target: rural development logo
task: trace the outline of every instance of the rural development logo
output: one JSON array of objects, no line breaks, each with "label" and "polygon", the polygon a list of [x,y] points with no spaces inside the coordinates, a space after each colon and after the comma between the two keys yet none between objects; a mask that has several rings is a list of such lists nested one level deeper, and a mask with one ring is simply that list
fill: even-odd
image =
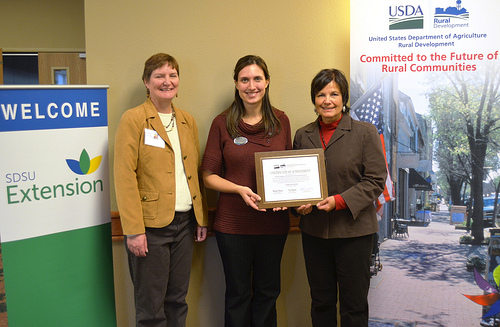
[{"label": "rural development logo", "polygon": [[423,12],[420,6],[408,5],[400,5],[396,6],[389,6],[389,30],[415,29],[423,29],[424,17]]},{"label": "rural development logo", "polygon": [[438,7],[435,9],[434,22],[434,28],[449,27],[455,27],[450,25],[453,23],[457,23],[461,25],[456,27],[468,27],[469,11],[468,13],[467,9],[461,6],[462,2],[461,0],[456,0],[456,7],[447,7],[446,9]]},{"label": "rural development logo", "polygon": [[79,161],[72,159],[66,159],[67,164],[70,169],[75,173],[79,175],[87,175],[91,174],[97,170],[100,165],[103,156],[98,156],[92,159],[90,159],[89,155],[84,148],[81,153]]}]

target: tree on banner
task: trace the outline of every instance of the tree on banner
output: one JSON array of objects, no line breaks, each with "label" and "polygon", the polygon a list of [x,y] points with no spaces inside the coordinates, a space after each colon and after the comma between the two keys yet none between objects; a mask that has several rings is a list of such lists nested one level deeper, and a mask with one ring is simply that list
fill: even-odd
[{"label": "tree on banner", "polygon": [[378,220],[380,221],[383,215],[383,206],[386,202],[395,201],[394,190],[388,167],[385,145],[383,123],[383,113],[382,109],[383,107],[382,84],[379,82],[373,86],[356,101],[351,108],[355,113],[352,117],[360,121],[368,122],[376,126],[379,133],[383,149],[385,162],[387,171],[387,175],[384,190],[374,204],[376,208],[377,216]]}]

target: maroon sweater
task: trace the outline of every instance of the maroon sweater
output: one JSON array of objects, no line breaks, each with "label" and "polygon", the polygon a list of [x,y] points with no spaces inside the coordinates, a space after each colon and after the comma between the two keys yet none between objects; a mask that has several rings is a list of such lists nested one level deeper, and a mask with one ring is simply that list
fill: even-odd
[{"label": "maroon sweater", "polygon": [[[292,150],[290,122],[285,113],[273,108],[276,115],[281,122],[282,130],[270,138],[265,134],[261,125],[249,125],[241,121],[239,125],[240,135],[247,138],[248,142],[243,145],[237,145],[229,134],[226,127],[226,116],[225,112],[219,115],[213,120],[202,162],[201,169],[212,172],[236,184],[247,186],[257,193],[254,153],[258,152]],[[264,212],[260,212],[247,206],[239,194],[225,193],[220,192],[218,201],[214,229],[222,233],[255,235],[286,234],[290,230],[288,211],[273,212],[271,208]]]}]

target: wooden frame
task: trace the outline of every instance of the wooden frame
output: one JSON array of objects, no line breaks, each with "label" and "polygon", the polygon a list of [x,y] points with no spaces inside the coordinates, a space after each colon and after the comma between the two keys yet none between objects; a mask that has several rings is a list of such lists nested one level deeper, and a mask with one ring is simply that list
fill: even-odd
[{"label": "wooden frame", "polygon": [[324,153],[322,149],[308,149],[304,150],[275,151],[254,153],[255,161],[257,185],[257,192],[261,198],[258,206],[265,209],[279,207],[297,207],[306,204],[315,204],[327,197],[328,191],[327,186]]}]

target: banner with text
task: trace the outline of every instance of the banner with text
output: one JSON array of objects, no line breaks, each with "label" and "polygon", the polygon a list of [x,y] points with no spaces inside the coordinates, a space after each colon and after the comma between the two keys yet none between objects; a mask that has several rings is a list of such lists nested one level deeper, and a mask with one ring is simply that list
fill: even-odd
[{"label": "banner with text", "polygon": [[481,91],[495,80],[494,72],[498,72],[500,37],[497,14],[500,9],[500,1],[479,2],[468,0],[443,0],[380,2],[365,0],[352,0],[350,4],[351,16],[350,69],[351,105],[353,114],[377,125],[381,134],[385,136],[388,161],[392,163],[392,178],[397,181],[396,168],[406,169],[411,168],[431,170],[428,164],[405,160],[410,157],[416,159],[419,138],[426,129],[420,129],[419,122],[421,117],[415,114],[428,115],[433,108],[453,112],[453,108],[467,108],[462,115],[477,115],[473,108],[481,106]]},{"label": "banner with text", "polygon": [[364,71],[374,72],[379,76],[388,73],[405,73],[420,80],[420,75],[428,73],[455,72],[478,72],[485,63],[499,60],[499,41],[500,30],[496,18],[500,3],[495,1],[486,2],[443,0],[425,1],[409,1],[389,3],[381,3],[365,0],[352,0],[351,5],[351,68],[357,76]]},{"label": "banner with text", "polygon": [[0,159],[0,212],[0,237],[4,272],[5,294],[8,321],[9,327],[42,325],[67,326],[116,326],[112,265],[109,184],[107,110],[106,86],[59,87],[55,86],[12,87],[0,85],[0,142],[2,146],[2,155]]}]

